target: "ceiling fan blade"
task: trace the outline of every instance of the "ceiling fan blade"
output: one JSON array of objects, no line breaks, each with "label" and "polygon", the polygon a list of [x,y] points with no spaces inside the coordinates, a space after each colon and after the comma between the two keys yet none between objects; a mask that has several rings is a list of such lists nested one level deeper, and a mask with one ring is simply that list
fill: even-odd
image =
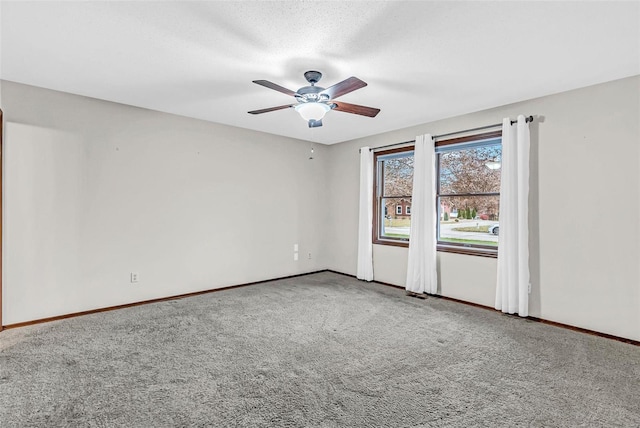
[{"label": "ceiling fan blade", "polygon": [[258,110],[250,111],[247,113],[254,114],[259,114],[278,110],[285,109],[291,107],[292,107],[296,104],[292,104],[288,105],[283,105],[275,107],[267,108]]},{"label": "ceiling fan blade", "polygon": [[335,105],[334,110],[339,111],[355,114],[371,117],[375,117],[380,111],[380,109],[358,105],[337,101],[333,102]]},{"label": "ceiling fan blade", "polygon": [[330,99],[334,99],[351,92],[361,88],[367,86],[367,83],[353,76],[328,88],[321,92],[321,94],[329,95]]},{"label": "ceiling fan blade", "polygon": [[295,96],[296,94],[297,93],[281,86],[266,80],[254,80],[253,83],[278,91],[291,96]]}]

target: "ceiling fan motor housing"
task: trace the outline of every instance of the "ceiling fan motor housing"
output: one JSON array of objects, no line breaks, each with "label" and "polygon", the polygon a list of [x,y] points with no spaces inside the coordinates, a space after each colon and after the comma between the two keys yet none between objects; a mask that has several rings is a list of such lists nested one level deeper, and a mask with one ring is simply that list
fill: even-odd
[{"label": "ceiling fan motor housing", "polygon": [[328,95],[324,94],[319,94],[326,89],[318,86],[307,86],[301,88],[297,90],[296,97],[300,102],[310,102],[325,101],[329,99]]}]

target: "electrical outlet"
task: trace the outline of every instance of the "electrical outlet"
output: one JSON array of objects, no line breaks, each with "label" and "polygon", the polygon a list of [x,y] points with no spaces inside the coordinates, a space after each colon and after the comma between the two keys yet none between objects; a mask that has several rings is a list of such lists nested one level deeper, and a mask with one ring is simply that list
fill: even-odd
[{"label": "electrical outlet", "polygon": [[298,252],[299,250],[299,246],[298,244],[294,244],[293,252],[294,250],[294,252]]},{"label": "electrical outlet", "polygon": [[308,259],[311,260],[312,258],[312,254],[310,251],[308,254]]},{"label": "electrical outlet", "polygon": [[528,283],[528,294],[531,294],[531,283]]},{"label": "electrical outlet", "polygon": [[130,277],[130,282],[133,283],[138,283],[139,281],[139,274],[136,272],[131,272]]},{"label": "electrical outlet", "polygon": [[294,258],[294,261],[298,261],[298,254],[296,251],[294,254],[293,260]]}]

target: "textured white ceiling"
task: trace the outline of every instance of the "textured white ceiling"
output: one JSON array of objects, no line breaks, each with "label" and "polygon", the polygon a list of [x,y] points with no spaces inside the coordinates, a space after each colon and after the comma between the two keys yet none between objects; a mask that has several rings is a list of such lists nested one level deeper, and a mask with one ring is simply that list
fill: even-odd
[{"label": "textured white ceiling", "polygon": [[[1,1],[1,52],[0,75],[3,79],[296,138],[330,144],[615,79],[640,74],[640,2],[479,2],[434,1],[430,2],[334,2],[312,1],[268,2],[254,1],[232,2],[131,2]],[[319,85],[327,87],[353,75],[370,85],[339,98],[343,101],[382,109],[376,119],[333,111],[327,114],[322,128],[310,129],[292,108],[254,116],[246,111],[294,102],[290,96],[250,83],[262,78],[294,90],[306,84],[302,73],[315,68],[325,75]]]}]

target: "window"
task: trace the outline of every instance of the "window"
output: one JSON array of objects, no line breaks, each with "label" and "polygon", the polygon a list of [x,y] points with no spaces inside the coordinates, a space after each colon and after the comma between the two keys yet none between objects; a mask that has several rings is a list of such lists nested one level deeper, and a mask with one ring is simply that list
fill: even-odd
[{"label": "window", "polygon": [[403,215],[403,206],[411,206],[411,201],[413,178],[413,147],[409,147],[378,152],[374,153],[374,185],[375,189],[374,226],[374,243],[381,243],[406,246],[409,238],[410,222],[410,217]]},{"label": "window", "polygon": [[[436,178],[437,240],[438,250],[495,257],[497,253],[499,226],[500,167],[501,157],[501,131],[436,142]],[[411,199],[413,179],[413,146],[374,153],[374,184],[375,188],[374,211],[374,243],[381,244],[407,246],[411,224]]]},{"label": "window", "polygon": [[437,240],[439,250],[479,254],[493,255],[497,253],[499,226],[500,164],[501,160],[501,132],[492,133],[438,142],[436,146],[436,159],[438,226]]}]

